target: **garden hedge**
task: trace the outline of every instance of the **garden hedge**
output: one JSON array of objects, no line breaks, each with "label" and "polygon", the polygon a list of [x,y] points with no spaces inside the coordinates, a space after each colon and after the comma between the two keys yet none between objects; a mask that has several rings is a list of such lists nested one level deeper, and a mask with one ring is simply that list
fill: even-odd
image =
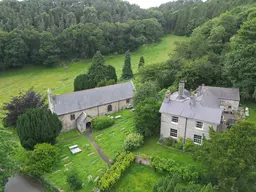
[{"label": "garden hedge", "polygon": [[106,116],[100,116],[102,117],[98,117],[92,120],[92,124],[94,129],[101,130],[107,128],[111,126],[115,123],[114,119],[112,119]]}]

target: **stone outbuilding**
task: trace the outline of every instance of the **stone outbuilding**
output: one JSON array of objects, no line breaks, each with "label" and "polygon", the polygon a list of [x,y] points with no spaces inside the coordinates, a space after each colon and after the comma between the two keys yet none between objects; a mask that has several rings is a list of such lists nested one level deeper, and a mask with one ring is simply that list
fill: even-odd
[{"label": "stone outbuilding", "polygon": [[59,95],[52,96],[50,89],[48,89],[48,96],[49,108],[52,112],[57,114],[59,118],[62,122],[63,127],[62,131],[67,131],[71,130],[75,128],[82,132],[91,127],[91,121],[94,117],[107,115],[113,113],[117,112],[126,108],[127,106],[132,105],[134,96],[135,88],[132,82],[127,82],[119,84],[96,88],[75,92]]}]

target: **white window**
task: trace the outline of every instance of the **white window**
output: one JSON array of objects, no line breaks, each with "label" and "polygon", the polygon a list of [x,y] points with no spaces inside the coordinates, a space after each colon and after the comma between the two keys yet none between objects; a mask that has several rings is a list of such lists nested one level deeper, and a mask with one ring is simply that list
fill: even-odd
[{"label": "white window", "polygon": [[171,129],[170,132],[170,136],[173,137],[177,138],[177,130],[175,129]]},{"label": "white window", "polygon": [[172,123],[176,123],[177,125],[178,121],[178,117],[174,116],[172,116]]},{"label": "white window", "polygon": [[203,122],[201,122],[197,121],[196,124],[196,128],[201,129],[203,129]]},{"label": "white window", "polygon": [[198,135],[194,135],[194,143],[198,144],[202,144],[202,136]]}]

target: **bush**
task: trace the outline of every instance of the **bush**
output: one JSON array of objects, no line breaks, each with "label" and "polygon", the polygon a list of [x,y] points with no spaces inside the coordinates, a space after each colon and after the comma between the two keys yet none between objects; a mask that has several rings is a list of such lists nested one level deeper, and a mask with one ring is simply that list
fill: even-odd
[{"label": "bush", "polygon": [[22,167],[22,172],[29,175],[36,176],[36,177],[39,176],[43,175],[45,173],[50,172],[59,159],[59,152],[57,148],[51,145],[46,143],[41,143],[43,144],[39,144],[35,145],[35,149],[32,151],[27,152],[25,156],[25,164],[23,168]]},{"label": "bush", "polygon": [[178,139],[176,143],[175,143],[173,147],[179,150],[183,150],[183,138],[182,137],[178,137]]},{"label": "bush", "polygon": [[115,162],[106,172],[100,179],[98,183],[98,187],[99,187],[101,191],[106,191],[110,189],[120,178],[121,176],[125,171],[131,165],[135,158],[135,156],[131,153],[122,152],[115,158]]},{"label": "bush", "polygon": [[82,181],[79,177],[78,173],[76,171],[72,170],[68,172],[67,175],[67,183],[68,183],[70,188],[74,191],[76,191],[82,188],[83,187],[83,183]]},{"label": "bush", "polygon": [[126,138],[124,142],[124,148],[126,151],[135,149],[141,146],[142,144],[143,146],[144,140],[143,142],[144,137],[141,134],[137,133],[132,133],[130,134],[126,137]]},{"label": "bush", "polygon": [[115,123],[114,119],[112,119],[106,116],[101,116],[103,117],[98,117],[94,119],[93,120],[92,122],[93,128],[98,129],[96,130],[101,130],[107,128],[111,126]]},{"label": "bush", "polygon": [[185,152],[189,152],[194,153],[198,148],[199,147],[201,146],[194,144],[192,140],[190,139],[186,139],[186,141],[184,145],[184,148],[183,148]]},{"label": "bush", "polygon": [[177,143],[177,140],[172,138],[173,137],[169,137],[167,138],[163,138],[158,141],[163,145],[167,146],[172,147]]},{"label": "bush", "polygon": [[199,179],[199,173],[196,171],[195,166],[191,165],[190,165],[183,167],[176,163],[174,160],[170,159],[161,158],[157,156],[153,158],[152,157],[151,163],[152,167],[156,170],[160,172],[166,172],[172,174],[179,174],[180,178],[182,178],[182,180],[188,182],[197,183]]}]

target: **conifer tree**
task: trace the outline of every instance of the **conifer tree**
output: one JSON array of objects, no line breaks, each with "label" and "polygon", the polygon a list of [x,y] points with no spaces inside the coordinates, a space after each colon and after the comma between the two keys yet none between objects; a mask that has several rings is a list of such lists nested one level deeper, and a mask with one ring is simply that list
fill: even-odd
[{"label": "conifer tree", "polygon": [[125,58],[124,65],[122,71],[122,76],[121,78],[125,80],[133,78],[133,73],[131,67],[131,55],[129,51],[128,50],[125,54]]},{"label": "conifer tree", "polygon": [[141,56],[140,59],[138,66],[138,68],[144,67],[145,61],[143,56]]},{"label": "conifer tree", "polygon": [[56,138],[59,134],[62,128],[62,124],[57,115],[51,112],[50,110],[46,109],[38,108],[34,108],[36,109],[31,109],[27,111],[18,118],[17,125],[17,130],[21,145],[26,149],[31,150],[32,150],[36,144],[43,143],[47,143],[54,144],[56,140]]},{"label": "conifer tree", "polygon": [[107,80],[114,80],[114,82],[117,82],[117,78],[116,71],[114,67],[110,65],[109,64],[106,68],[107,72],[107,78],[106,76]]}]

